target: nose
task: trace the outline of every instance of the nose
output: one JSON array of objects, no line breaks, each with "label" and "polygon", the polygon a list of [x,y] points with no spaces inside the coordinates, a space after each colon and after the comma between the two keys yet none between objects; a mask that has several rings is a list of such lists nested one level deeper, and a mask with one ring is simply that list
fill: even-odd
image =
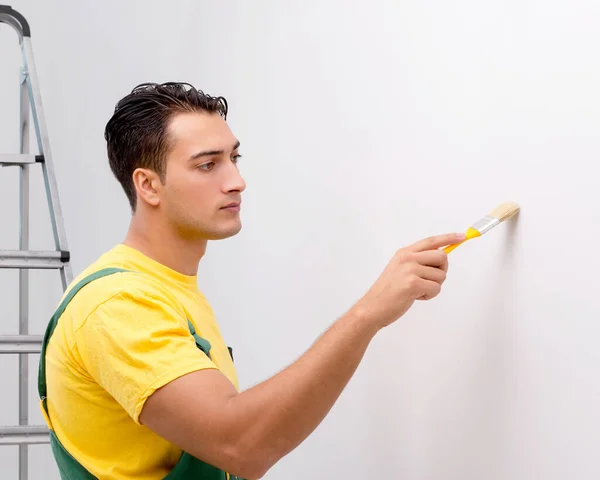
[{"label": "nose", "polygon": [[225,193],[238,192],[240,193],[244,191],[246,187],[246,183],[239,171],[238,167],[234,164],[230,163],[227,168],[226,179],[224,183],[224,189]]}]

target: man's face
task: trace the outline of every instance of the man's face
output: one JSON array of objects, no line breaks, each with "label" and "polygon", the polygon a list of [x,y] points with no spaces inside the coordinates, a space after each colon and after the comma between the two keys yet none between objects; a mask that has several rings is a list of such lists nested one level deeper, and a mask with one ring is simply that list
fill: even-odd
[{"label": "man's face", "polygon": [[162,187],[161,204],[168,221],[180,234],[187,238],[212,240],[226,238],[237,234],[241,228],[240,212],[241,194],[246,186],[237,166],[239,143],[232,133],[224,119],[216,113],[185,113],[177,115],[171,120],[167,134],[171,144],[166,161],[166,181]]}]

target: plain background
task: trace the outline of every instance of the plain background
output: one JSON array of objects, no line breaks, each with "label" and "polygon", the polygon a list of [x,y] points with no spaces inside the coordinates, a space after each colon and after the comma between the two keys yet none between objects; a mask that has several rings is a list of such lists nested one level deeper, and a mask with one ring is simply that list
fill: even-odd
[{"label": "plain background", "polygon": [[[231,108],[230,125],[242,144],[241,170],[248,183],[242,211],[244,228],[237,237],[210,245],[199,271],[200,285],[212,303],[227,341],[234,347],[243,389],[267,378],[295,359],[372,284],[397,249],[428,235],[462,230],[506,199],[521,203],[520,217],[451,253],[449,279],[437,300],[416,305],[404,318],[375,338],[361,366],[329,416],[307,441],[266,474],[268,479],[387,478],[415,480],[600,479],[600,388],[599,223],[600,69],[598,62],[600,3],[593,0],[509,0],[489,3],[475,0],[279,2],[278,1],[13,1],[12,5],[29,19],[75,274],[124,237],[129,219],[128,204],[107,166],[103,129],[117,101],[142,81],[187,81],[210,93],[227,96]],[[17,90],[19,51],[13,30],[0,28],[0,149],[9,152],[17,148]],[[17,169],[0,169],[0,248],[17,248]],[[31,332],[42,333],[60,294],[58,273],[32,273]],[[1,357],[0,424],[17,423],[16,358]],[[0,333],[17,333],[16,271],[0,271]],[[33,247],[52,248],[44,195],[33,193]],[[31,478],[59,478],[47,445],[31,448]],[[2,478],[16,479],[16,448],[1,447]],[[37,356],[32,356],[31,395],[32,422],[41,423],[34,386]],[[43,185],[36,175],[33,184],[38,191]]]}]

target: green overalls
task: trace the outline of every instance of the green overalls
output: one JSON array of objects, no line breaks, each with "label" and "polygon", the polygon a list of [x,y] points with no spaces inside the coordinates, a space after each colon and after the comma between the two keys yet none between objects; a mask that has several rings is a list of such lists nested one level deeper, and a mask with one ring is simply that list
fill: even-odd
[{"label": "green overalls", "polygon": [[[65,448],[60,442],[52,429],[46,402],[47,387],[46,383],[45,360],[46,348],[60,317],[69,303],[82,287],[96,279],[119,272],[126,272],[127,270],[115,268],[107,268],[98,271],[86,277],[76,284],[67,294],[52,317],[45,332],[40,359],[38,378],[38,390],[42,409],[50,430],[50,445],[63,480],[98,480],[83,467]],[[202,461],[184,452],[173,470],[162,480],[242,480]],[[196,342],[196,346],[204,352],[210,358],[210,343],[197,335],[192,323],[188,320],[188,327]]]}]

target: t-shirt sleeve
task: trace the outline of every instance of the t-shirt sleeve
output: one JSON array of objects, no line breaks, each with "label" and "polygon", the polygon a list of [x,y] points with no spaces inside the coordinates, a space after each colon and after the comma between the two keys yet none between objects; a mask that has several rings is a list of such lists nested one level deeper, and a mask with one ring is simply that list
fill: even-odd
[{"label": "t-shirt sleeve", "polygon": [[166,296],[137,289],[132,289],[118,293],[102,303],[90,314],[76,333],[75,340],[79,355],[88,373],[125,409],[135,422],[139,424],[139,417],[145,402],[153,392],[177,378],[191,372],[204,369],[217,368],[204,352],[196,347],[195,341],[188,328],[185,314]]}]

